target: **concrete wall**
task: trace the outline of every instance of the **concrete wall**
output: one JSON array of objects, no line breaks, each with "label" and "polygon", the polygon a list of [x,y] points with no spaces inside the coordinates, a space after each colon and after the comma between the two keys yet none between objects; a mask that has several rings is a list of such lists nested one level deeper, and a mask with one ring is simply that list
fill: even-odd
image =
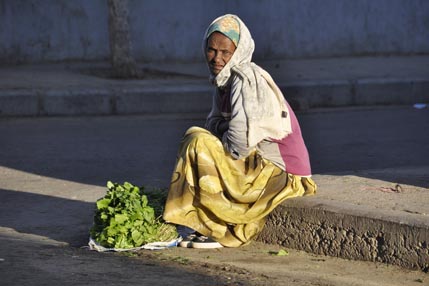
[{"label": "concrete wall", "polygon": [[51,0],[0,0],[0,62],[26,62],[68,60],[78,59],[86,60],[103,58],[109,54],[107,24],[107,6],[104,0],[79,1]]},{"label": "concrete wall", "polygon": [[[207,25],[216,17],[225,13],[236,13],[246,22],[256,41],[255,57],[259,59],[322,57],[368,55],[413,54],[429,53],[429,1],[425,0],[234,0],[145,0],[129,0],[130,8],[130,22],[135,55],[137,59],[147,61],[178,60],[201,60],[201,37]],[[30,62],[72,60],[102,60],[108,57],[109,51],[107,25],[107,0],[13,0],[0,0],[0,62]]]}]

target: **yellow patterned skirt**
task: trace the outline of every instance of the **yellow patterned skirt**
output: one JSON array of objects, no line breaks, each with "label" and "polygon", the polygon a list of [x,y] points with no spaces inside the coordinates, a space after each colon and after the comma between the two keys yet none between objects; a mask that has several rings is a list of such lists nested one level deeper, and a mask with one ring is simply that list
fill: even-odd
[{"label": "yellow patterned skirt", "polygon": [[172,178],[163,217],[167,222],[187,226],[202,234],[211,237],[226,247],[236,247],[248,243],[261,232],[265,222],[265,217],[278,205],[286,199],[315,193],[317,188],[313,180],[308,177],[302,177],[286,173],[269,161],[262,158],[255,152],[246,158],[237,160],[233,159],[224,149],[220,140],[208,131],[198,127],[191,127],[185,134],[181,143],[176,164]]}]

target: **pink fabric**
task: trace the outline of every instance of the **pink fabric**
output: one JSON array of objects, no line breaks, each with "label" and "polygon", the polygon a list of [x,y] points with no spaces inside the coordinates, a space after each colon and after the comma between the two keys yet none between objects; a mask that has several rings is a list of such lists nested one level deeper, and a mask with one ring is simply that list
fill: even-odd
[{"label": "pink fabric", "polygon": [[311,175],[311,169],[308,151],[303,140],[301,130],[297,118],[288,103],[289,115],[291,118],[292,132],[293,133],[281,140],[272,140],[278,144],[279,150],[286,167],[286,171],[291,174],[303,176],[307,176]]}]

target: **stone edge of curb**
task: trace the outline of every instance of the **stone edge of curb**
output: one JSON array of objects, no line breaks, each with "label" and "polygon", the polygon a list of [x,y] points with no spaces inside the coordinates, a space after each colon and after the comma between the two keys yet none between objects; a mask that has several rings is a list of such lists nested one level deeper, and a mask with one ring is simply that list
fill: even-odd
[{"label": "stone edge of curb", "polygon": [[[17,116],[60,116],[101,115],[156,114],[181,113],[200,113],[209,112],[210,108],[212,90],[210,86],[193,85],[189,84],[162,89],[162,85],[155,87],[132,87],[127,89],[114,87],[86,88],[67,90],[20,89],[0,90],[0,117]],[[282,83],[278,85],[295,111],[306,111],[313,108],[384,105],[399,105],[429,102],[429,79],[362,79],[354,81],[315,81]]]},{"label": "stone edge of curb", "polygon": [[278,207],[268,216],[265,228],[257,240],[267,243],[276,244],[312,253],[357,260],[376,261],[422,271],[429,272],[429,221],[415,217],[411,214],[401,215],[390,212],[377,212],[364,207],[352,206],[340,206],[315,198],[298,198],[286,201]]}]

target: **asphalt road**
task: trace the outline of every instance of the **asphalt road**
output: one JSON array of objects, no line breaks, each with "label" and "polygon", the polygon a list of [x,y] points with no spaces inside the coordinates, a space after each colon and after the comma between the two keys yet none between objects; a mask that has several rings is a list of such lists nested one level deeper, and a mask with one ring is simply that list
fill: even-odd
[{"label": "asphalt road", "polygon": [[[35,174],[89,184],[104,186],[107,180],[122,182],[126,180],[139,185],[167,186],[174,163],[178,144],[183,133],[189,126],[196,125],[201,126],[204,122],[202,117],[186,117],[109,116],[105,117],[68,117],[0,119],[0,162],[2,166]],[[336,109],[298,114],[302,129],[310,154],[314,174],[323,174],[385,168],[428,165],[429,158],[429,109],[418,110],[411,107],[387,107],[382,108],[348,109]]]}]

